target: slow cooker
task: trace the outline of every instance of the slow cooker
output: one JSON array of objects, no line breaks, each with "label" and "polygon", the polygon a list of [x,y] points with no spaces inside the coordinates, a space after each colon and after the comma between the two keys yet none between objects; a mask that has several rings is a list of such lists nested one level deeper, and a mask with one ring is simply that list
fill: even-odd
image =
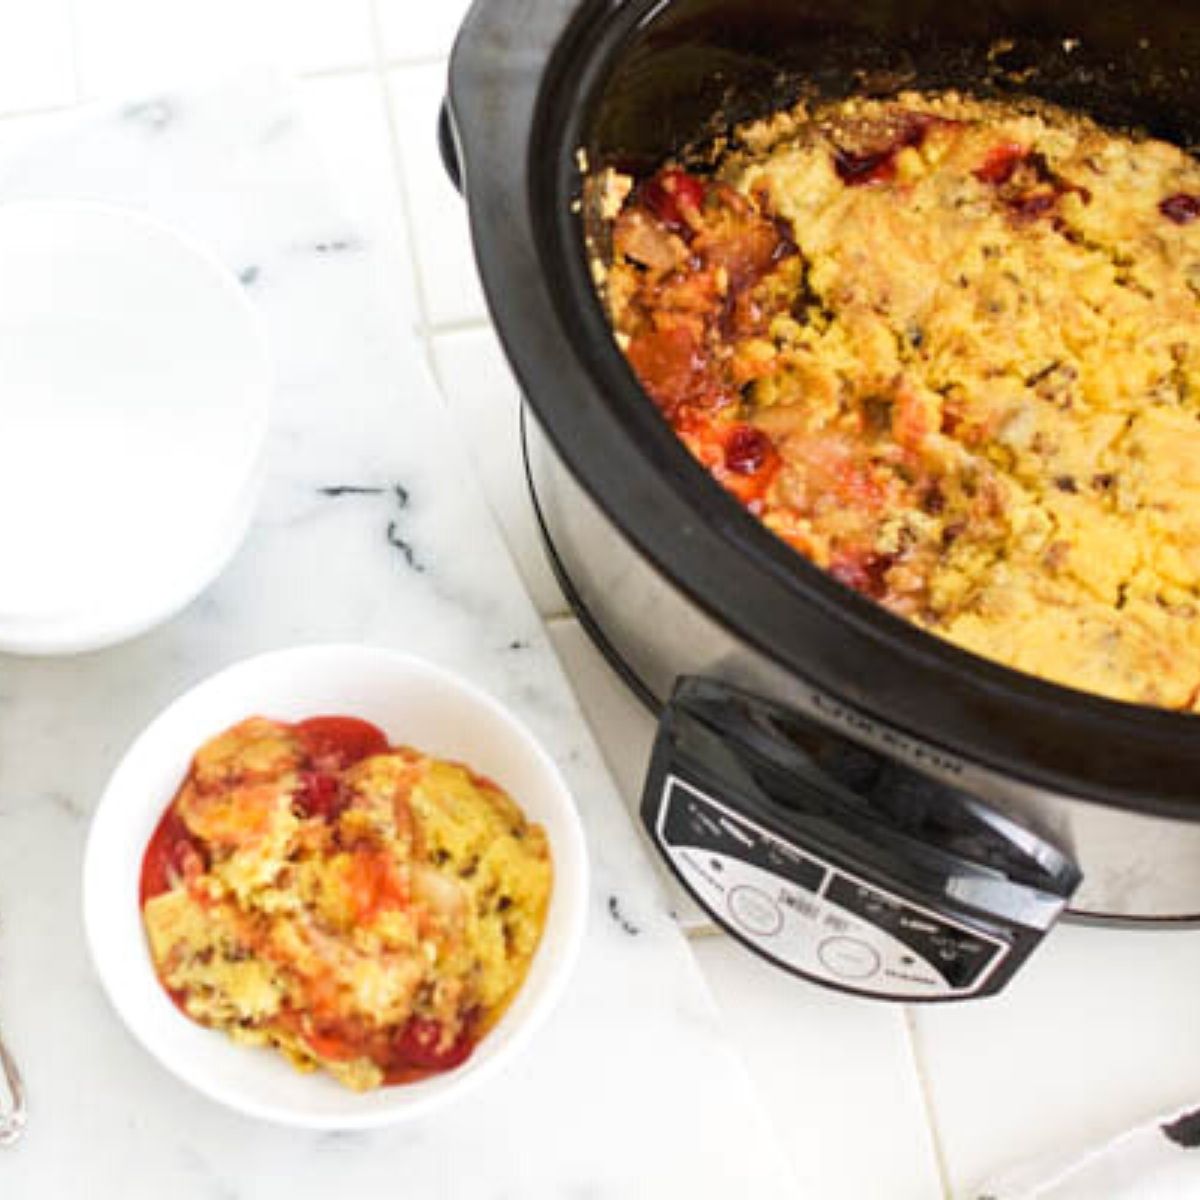
[{"label": "slow cooker", "polygon": [[1196,717],[1104,700],[1035,679],[971,655],[919,630],[841,585],[770,535],[697,466],[644,395],[613,339],[588,266],[599,226],[587,203],[587,174],[609,164],[635,171],[799,98],[957,87],[982,95],[1034,94],[1116,125],[1143,128],[1188,147],[1195,141],[1200,52],[1200,6],[1183,0],[978,1],[958,6],[912,0],[478,0],[454,47],[441,131],[444,157],[468,204],[477,262],[495,325],[527,400],[526,447],[531,487],[554,566],[582,624],[660,722],[640,810],[650,839],[686,888],[738,940],[787,971],[857,994],[910,1001],[973,998],[1001,990],[1060,917],[1171,928],[1200,919],[1200,728]]}]

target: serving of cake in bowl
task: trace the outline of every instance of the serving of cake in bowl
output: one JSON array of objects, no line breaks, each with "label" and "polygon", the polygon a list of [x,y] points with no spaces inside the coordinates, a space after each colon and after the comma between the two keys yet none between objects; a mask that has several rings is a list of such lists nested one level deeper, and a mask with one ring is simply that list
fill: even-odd
[{"label": "serving of cake in bowl", "polygon": [[469,1092],[520,1053],[563,993],[583,938],[588,902],[588,857],[576,808],[554,763],[526,729],[489,695],[433,664],[369,645],[301,646],[245,660],[205,680],[170,705],[129,748],[108,784],[91,827],[84,869],[84,919],[101,983],[129,1029],[165,1066],[211,1098],[251,1115],[314,1129],[363,1129],[408,1120]]},{"label": "serving of cake in bowl", "polygon": [[408,747],[392,747],[377,726],[354,718],[328,717],[289,723],[249,718],[205,743],[150,842],[142,867],[140,895],[149,944],[158,976],[186,1015],[250,1045],[274,1045],[300,1070],[322,1068],[354,1090],[411,1082],[461,1065],[515,995],[538,945],[551,893],[552,869],[545,834],[498,786],[458,764],[436,760]]}]

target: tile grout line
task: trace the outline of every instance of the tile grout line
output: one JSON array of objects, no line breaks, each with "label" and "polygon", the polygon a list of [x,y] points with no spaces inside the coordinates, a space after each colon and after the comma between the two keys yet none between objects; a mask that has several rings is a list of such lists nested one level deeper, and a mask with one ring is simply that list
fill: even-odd
[{"label": "tile grout line", "polygon": [[59,116],[68,114],[75,111],[81,107],[82,101],[77,100],[72,102],[42,105],[35,105],[25,108],[14,108],[0,111],[0,122],[8,120],[19,120],[25,118]]},{"label": "tile grout line", "polygon": [[546,614],[540,614],[543,624],[548,627],[572,623],[579,624],[578,619],[569,607]]},{"label": "tile grout line", "polygon": [[376,71],[383,73],[391,71],[435,65],[446,61],[446,54],[433,53],[418,55],[408,58],[388,58],[383,55],[378,39],[376,24],[372,21],[372,46],[374,53],[371,59],[323,67],[318,67],[298,70],[294,73],[301,79],[334,78]]},{"label": "tile grout line", "polygon": [[69,28],[70,54],[71,72],[75,107],[82,103],[84,96],[80,63],[80,54],[78,22],[77,17],[77,0],[66,0],[66,11]]},{"label": "tile grout line", "polygon": [[[382,77],[391,71],[435,65],[446,61],[446,55],[433,53],[414,56],[408,59],[384,57],[377,40],[377,31],[373,20],[372,36],[376,54],[372,59],[326,67],[290,71],[298,80],[314,80],[335,79],[375,73]],[[79,41],[76,14],[77,0],[68,0],[67,8],[70,31],[70,69],[73,97],[71,101],[15,107],[0,110],[0,121],[40,116],[49,116],[71,112],[94,98],[102,101],[125,95],[120,93],[90,97],[85,94],[80,63]],[[376,6],[372,0],[372,14]]]},{"label": "tile grout line", "polygon": [[315,80],[334,79],[353,76],[373,72],[376,66],[375,58],[363,61],[347,63],[333,66],[304,69],[295,71],[295,77],[301,80]]},{"label": "tile grout line", "polygon": [[[447,62],[449,57],[449,49],[445,52],[433,52],[425,54],[415,55],[409,58],[387,58],[382,51],[382,41],[378,43],[380,53],[377,62],[378,67],[382,70],[387,71],[409,67],[416,67],[434,65]],[[374,10],[376,0],[372,0],[372,6]]]},{"label": "tile grout line", "polygon": [[382,24],[377,0],[370,0],[371,36],[374,59],[374,72],[380,89],[389,144],[389,155],[400,198],[402,222],[406,231],[406,253],[409,269],[412,275],[417,306],[417,331],[422,342],[429,367],[437,375],[432,347],[428,297],[417,257],[417,229],[404,169],[404,160],[394,110],[393,97],[384,58],[382,43]]},{"label": "tile grout line", "polygon": [[916,1077],[939,1185],[944,1200],[953,1200],[948,1163],[931,1091],[920,1051],[920,1037],[916,1025],[916,1014],[912,1005],[906,1004],[902,1006],[904,1031],[913,1069]]},{"label": "tile grout line", "polygon": [[493,329],[493,324],[489,317],[485,316],[478,317],[467,317],[431,323],[429,331],[431,336],[452,335],[489,331]]}]

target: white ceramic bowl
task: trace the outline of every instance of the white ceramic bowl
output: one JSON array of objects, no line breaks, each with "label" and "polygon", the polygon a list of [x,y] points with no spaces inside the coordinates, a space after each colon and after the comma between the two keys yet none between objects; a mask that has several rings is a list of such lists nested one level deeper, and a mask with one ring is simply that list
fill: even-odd
[{"label": "white ceramic bowl", "polygon": [[245,536],[260,482],[273,379],[265,335],[239,281],[208,252],[139,213],[86,202],[20,201],[0,205],[0,431],[0,651],[46,654],[93,649],[138,634],[184,607],[219,573]]},{"label": "white ceramic bowl", "polygon": [[[246,660],[210,678],[174,702],[137,739],[115,771],[95,813],[86,850],[83,885],[84,922],[94,964],[114,1006],[136,1038],[169,1070],[214,1100],[254,1116],[294,1126],[346,1130],[383,1126],[422,1115],[466,1092],[515,1057],[560,997],[579,950],[587,911],[588,864],[582,828],[572,800],[553,761],[519,722],[489,696],[438,667],[405,655],[369,646],[299,647]],[[154,975],[137,904],[140,865],[148,839],[186,772],[194,752],[206,739],[251,714],[290,720],[329,714],[355,715],[378,724],[392,741],[410,744],[434,755],[464,762],[498,782],[547,833],[553,858],[555,882],[544,934],[524,985],[507,1012],[459,1069],[416,1083],[356,1095],[323,1074],[300,1075],[277,1052],[242,1046],[189,1020],[177,1010]]]}]

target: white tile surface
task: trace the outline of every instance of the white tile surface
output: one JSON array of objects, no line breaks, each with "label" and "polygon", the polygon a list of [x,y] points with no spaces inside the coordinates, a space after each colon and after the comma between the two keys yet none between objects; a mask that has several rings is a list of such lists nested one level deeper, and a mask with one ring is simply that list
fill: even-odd
[{"label": "white tile surface", "polygon": [[824,1200],[941,1200],[943,1195],[902,1009],[848,998],[793,978],[757,959],[723,934],[693,940],[693,948],[789,1157],[799,1184],[798,1196]]},{"label": "white tile surface", "polygon": [[0,120],[0,154],[18,153],[26,147],[35,146],[46,138],[50,137],[68,121],[72,119],[78,110],[72,108],[22,115],[9,115]]},{"label": "white tile surface", "polygon": [[419,321],[415,275],[397,156],[394,152],[389,128],[387,100],[381,79],[372,73],[304,79],[297,88],[303,121],[325,163],[341,209],[352,221],[351,236],[361,238],[364,251],[371,251],[378,270],[378,283],[386,294],[391,311],[408,325]]},{"label": "white tile surface", "polygon": [[550,620],[547,630],[612,775],[637,827],[640,838],[657,867],[671,901],[672,910],[680,926],[690,933],[709,933],[716,927],[692,900],[659,859],[637,816],[646,772],[656,731],[656,722],[609,665],[575,617]]},{"label": "white tile surface", "polygon": [[85,97],[125,95],[144,88],[179,87],[191,81],[203,81],[244,68],[266,66],[290,73],[318,71],[372,63],[374,56],[370,0],[206,0],[202,3],[173,0],[73,0],[80,85]]},{"label": "white tile surface", "polygon": [[[818,1200],[933,1200],[941,1194],[911,1051],[917,1055],[954,1197],[972,1200],[977,1181],[1014,1160],[1099,1140],[1146,1116],[1194,1099],[1200,1087],[1200,933],[1120,934],[1064,927],[1002,998],[981,1003],[904,1011],[855,1002],[800,984],[761,964],[722,936],[696,940],[697,953],[800,1179],[798,1194]],[[347,236],[371,251],[385,286],[390,319],[438,331],[430,344],[445,394],[525,582],[543,616],[564,611],[532,525],[515,439],[516,390],[489,329],[471,252],[464,205],[443,178],[434,126],[445,83],[444,61],[468,0],[0,0],[0,115],[70,105],[78,96],[136,96],[146,88],[179,87],[265,65],[300,74],[338,73],[299,86],[303,116],[339,186]],[[637,801],[654,726],[572,619],[551,621],[550,635],[627,803]],[[0,120],[0,152],[41,137],[60,119],[30,116]],[[146,181],[146,196],[177,220],[187,216],[172,209],[168,173]],[[22,830],[27,839],[78,816],[49,806]],[[82,152],[108,168],[130,148],[112,139]],[[258,248],[231,228],[228,249],[237,262],[253,262]],[[31,947],[46,940],[38,909],[19,933]],[[269,598],[262,598],[262,629],[280,637]],[[269,292],[272,272],[295,267],[285,253],[265,270],[262,284]],[[189,1175],[182,1158],[173,1175],[158,1173],[153,1190]],[[82,968],[64,996],[95,987]],[[160,136],[153,119],[138,126],[147,140]],[[103,1053],[120,1059],[124,1046],[114,1037]],[[303,1186],[307,1166],[295,1166],[295,1186]],[[242,1154],[254,1155],[247,1139],[235,1139]],[[220,207],[226,199],[215,190],[207,201]],[[354,323],[335,311],[332,325]],[[146,1069],[145,1088],[161,1085]],[[318,234],[341,238],[341,225]],[[0,1196],[9,1197],[0,1165]],[[251,1183],[231,1178],[228,1191]]]},{"label": "white tile surface", "polygon": [[564,661],[582,708],[597,736],[619,789],[633,810],[639,801],[656,731],[656,721],[607,662],[576,619],[569,617],[551,622],[549,629],[560,657]]},{"label": "white tile surface", "polygon": [[915,1013],[917,1044],[955,1197],[974,1197],[974,1186],[1001,1167],[1051,1151],[1088,1146],[1160,1112],[1200,1098],[1200,931],[1132,932],[1060,926],[1000,997],[980,1002],[922,1009]]},{"label": "white tile surface", "polygon": [[543,617],[564,614],[568,609],[547,562],[526,482],[520,437],[520,394],[491,327],[482,327],[437,335],[432,340],[437,375],[460,434],[468,446],[491,510],[502,528],[505,540],[536,608]]},{"label": "white tile surface", "polygon": [[389,71],[387,78],[392,101],[404,181],[412,215],[422,297],[431,328],[480,320],[486,316],[486,307],[474,264],[465,205],[446,177],[439,154],[436,133],[437,119],[446,84],[445,64],[435,63]]},{"label": "white tile surface", "polygon": [[[825,1200],[936,1200],[942,1192],[903,1009],[849,999],[794,979],[760,962],[715,928],[661,867],[680,924],[694,933],[693,949],[734,1035],[755,1086],[776,1123],[800,1183],[800,1193]],[[632,811],[638,802],[655,730],[654,721],[603,658],[575,619],[551,620],[548,631],[611,772]]]},{"label": "white tile surface", "polygon": [[[271,344],[278,377],[265,485],[248,541],[210,591],[162,627],[126,645],[58,660],[0,658],[0,991],[6,1033],[24,1065],[31,1096],[31,1123],[23,1145],[0,1156],[2,1200],[325,1200],[329,1196],[612,1200],[672,1195],[721,1200],[742,1186],[761,1200],[790,1200],[788,1168],[684,940],[669,918],[664,899],[485,507],[414,336],[398,337],[377,304],[369,248],[339,240],[344,225],[287,94],[269,88],[175,95],[150,133],[144,112],[115,104],[82,121],[66,139],[0,162],[0,197],[51,192],[137,205],[192,233],[237,272],[260,268],[246,284]],[[558,760],[579,805],[590,852],[589,920],[579,963],[561,1004],[510,1070],[445,1112],[402,1128],[339,1136],[275,1128],[239,1117],[170,1078],[122,1028],[87,964],[77,891],[83,832],[108,772],[132,736],[165,701],[223,664],[273,646],[324,640],[365,642],[416,652],[471,677],[527,723]],[[725,1137],[747,1147],[745,1163],[724,1154]],[[686,1162],[674,1150],[693,1138]],[[702,1065],[707,1088],[692,1082]]]},{"label": "white tile surface", "polygon": [[459,25],[470,6],[470,0],[434,0],[422,3],[417,0],[376,0],[383,53],[388,61],[406,61],[448,55]]},{"label": "white tile surface", "polygon": [[0,0],[0,113],[18,112],[38,108],[70,104],[76,99],[70,7],[70,0]]}]

